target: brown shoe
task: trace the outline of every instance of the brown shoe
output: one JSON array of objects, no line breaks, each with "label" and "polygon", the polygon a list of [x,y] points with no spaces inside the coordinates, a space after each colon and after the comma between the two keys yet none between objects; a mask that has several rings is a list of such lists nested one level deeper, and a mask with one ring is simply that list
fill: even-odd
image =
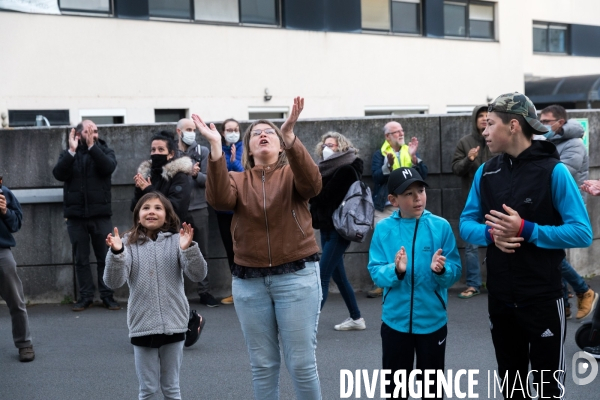
[{"label": "brown shoe", "polygon": [[221,300],[221,303],[225,305],[230,305],[234,304],[233,296],[229,296]]},{"label": "brown shoe", "polygon": [[22,362],[29,362],[34,360],[35,356],[35,354],[32,346],[28,347],[22,348],[19,349],[19,361]]},{"label": "brown shoe", "polygon": [[381,297],[383,293],[383,289],[378,287],[374,289],[367,292],[367,297],[370,298],[374,298]]},{"label": "brown shoe", "polygon": [[587,292],[581,294],[577,293],[578,311],[576,317],[577,319],[581,319],[587,317],[594,309],[597,303],[598,299],[598,294],[594,292],[590,287]]}]

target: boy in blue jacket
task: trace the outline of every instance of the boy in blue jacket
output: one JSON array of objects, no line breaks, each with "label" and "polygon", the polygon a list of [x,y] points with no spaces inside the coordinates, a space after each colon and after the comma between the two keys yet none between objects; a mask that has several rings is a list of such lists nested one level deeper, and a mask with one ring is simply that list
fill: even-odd
[{"label": "boy in blue jacket", "polygon": [[565,165],[561,163],[555,146],[547,141],[532,140],[533,134],[544,134],[549,130],[538,121],[534,105],[525,95],[515,92],[499,96],[488,107],[487,126],[483,134],[491,153],[502,153],[480,166],[475,175],[468,199],[460,218],[460,234],[465,241],[487,247],[486,263],[487,267],[488,309],[492,338],[495,349],[499,375],[503,378],[504,398],[530,398],[529,364],[541,398],[563,398],[565,371],[564,339],[566,330],[560,265],[565,256],[564,248],[588,247],[592,241],[592,232],[587,211],[575,182]]},{"label": "boy in blue jacket", "polygon": [[[450,224],[444,219],[426,210],[426,183],[415,169],[402,167],[393,171],[388,180],[388,200],[399,210],[377,224],[370,246],[368,268],[375,284],[383,289],[383,306],[381,331],[383,360],[383,369],[391,369],[393,377],[394,371],[405,370],[407,378],[413,369],[414,359],[416,354],[416,369],[444,370],[447,324],[447,288],[453,285],[461,276],[461,264],[456,242]],[[393,379],[387,389],[388,394],[393,392]],[[437,387],[428,388],[429,393],[437,393]]]}]

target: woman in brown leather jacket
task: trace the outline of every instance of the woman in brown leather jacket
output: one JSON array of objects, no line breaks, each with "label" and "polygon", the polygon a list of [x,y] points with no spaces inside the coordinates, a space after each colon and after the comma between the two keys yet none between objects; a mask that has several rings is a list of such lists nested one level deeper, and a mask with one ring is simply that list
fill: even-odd
[{"label": "woman in brown leather jacket", "polygon": [[288,118],[280,130],[269,121],[261,120],[252,123],[244,135],[243,172],[228,172],[221,146],[221,136],[212,124],[208,127],[197,114],[192,117],[202,135],[209,141],[211,148],[207,175],[206,192],[208,203],[217,210],[234,212],[231,228],[234,245],[234,257],[232,290],[236,308],[250,356],[255,399],[279,399],[280,347],[278,333],[281,338],[286,365],[293,381],[297,399],[322,399],[315,357],[317,328],[322,294],[319,276],[318,247],[314,235],[307,201],[320,192],[322,183],[318,168],[301,142],[294,134],[293,128],[303,108],[304,100],[297,96]]}]

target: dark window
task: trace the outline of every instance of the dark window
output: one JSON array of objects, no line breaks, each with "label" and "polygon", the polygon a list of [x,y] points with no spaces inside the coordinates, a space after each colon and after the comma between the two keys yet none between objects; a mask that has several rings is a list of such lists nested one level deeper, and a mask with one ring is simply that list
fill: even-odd
[{"label": "dark window", "polygon": [[152,17],[172,18],[181,19],[191,19],[191,4],[190,0],[148,0],[149,10],[149,15]]},{"label": "dark window", "polygon": [[281,119],[285,118],[285,113],[281,112],[249,112],[249,119],[251,120],[268,119],[266,120],[275,119]]},{"label": "dark window", "polygon": [[404,33],[410,33],[419,34],[421,30],[420,27],[420,1],[400,1],[392,0],[392,28],[393,32]]},{"label": "dark window", "polygon": [[97,125],[124,124],[124,117],[122,116],[82,116],[82,121],[85,120],[90,120],[92,121]]},{"label": "dark window", "polygon": [[155,122],[178,122],[181,118],[186,118],[187,114],[187,109],[155,109]]},{"label": "dark window", "polygon": [[115,9],[115,15],[119,18],[137,19],[146,20],[149,18],[149,6],[148,1],[132,0],[113,0]]},{"label": "dark window", "polygon": [[278,25],[278,20],[279,22],[276,0],[240,0],[241,14],[241,22],[246,23],[272,25]]},{"label": "dark window", "polygon": [[[52,126],[63,125],[70,125],[69,110],[9,110],[8,113],[9,123],[9,127],[13,127],[36,126],[36,116],[44,116]],[[45,120],[40,119],[41,125],[46,126]]]},{"label": "dark window", "polygon": [[568,48],[567,44],[568,36],[568,25],[535,22],[533,25],[533,51],[536,52],[549,53],[568,54]]},{"label": "dark window", "polygon": [[194,0],[194,6],[195,20],[204,21],[226,22],[235,23],[239,23],[239,7],[238,0],[220,0],[216,1],[212,0]]},{"label": "dark window", "polygon": [[99,13],[111,13],[111,0],[60,0],[59,3],[60,9],[63,11],[67,11]]},{"label": "dark window", "polygon": [[444,34],[447,36],[466,37],[490,39],[494,39],[494,7],[493,3],[464,0],[465,1],[444,1]]}]

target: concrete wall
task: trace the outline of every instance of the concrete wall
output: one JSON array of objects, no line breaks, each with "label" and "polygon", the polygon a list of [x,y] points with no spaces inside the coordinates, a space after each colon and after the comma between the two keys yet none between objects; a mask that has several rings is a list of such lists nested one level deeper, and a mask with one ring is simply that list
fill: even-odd
[{"label": "concrete wall", "polygon": [[[16,234],[17,246],[13,249],[28,301],[36,302],[59,302],[66,296],[75,297],[73,258],[60,203],[23,204],[24,222],[21,231]],[[458,235],[458,219],[463,206],[460,200],[460,179],[451,173],[451,160],[458,139],[471,129],[470,117],[465,115],[432,115],[395,118],[402,124],[407,136],[417,136],[420,144],[419,152],[429,168],[428,210],[450,220],[461,248],[463,244]],[[60,188],[62,184],[53,178],[52,169],[57,160],[59,152],[66,147],[67,127],[25,128],[0,130],[0,172],[6,185],[12,189]],[[148,158],[150,136],[161,128],[174,130],[174,125],[108,125],[99,127],[99,134],[117,154],[118,166],[113,176],[113,223],[123,232],[132,225],[129,206],[133,193],[133,177],[140,162]],[[366,163],[365,180],[370,182],[371,155],[380,147],[383,140],[382,126],[392,119],[371,117],[355,119],[305,120],[298,122],[295,131],[311,152],[322,134],[331,130],[338,131],[349,137],[360,150],[360,155]],[[229,295],[231,279],[214,214],[211,212],[208,259],[212,290],[217,295]],[[372,285],[367,270],[369,240],[361,244],[353,243],[347,251],[345,261],[348,275],[355,290],[366,290]],[[600,179],[600,110],[569,111],[569,116],[589,118],[591,130],[590,147],[591,178]],[[600,249],[595,243],[591,248],[570,250],[570,260],[582,275],[598,274],[600,270],[594,261],[600,257]],[[600,198],[589,198],[588,207],[596,238],[600,238]],[[127,288],[117,291],[117,297],[127,297]],[[188,294],[195,295],[194,287],[190,282],[187,286]]]}]

